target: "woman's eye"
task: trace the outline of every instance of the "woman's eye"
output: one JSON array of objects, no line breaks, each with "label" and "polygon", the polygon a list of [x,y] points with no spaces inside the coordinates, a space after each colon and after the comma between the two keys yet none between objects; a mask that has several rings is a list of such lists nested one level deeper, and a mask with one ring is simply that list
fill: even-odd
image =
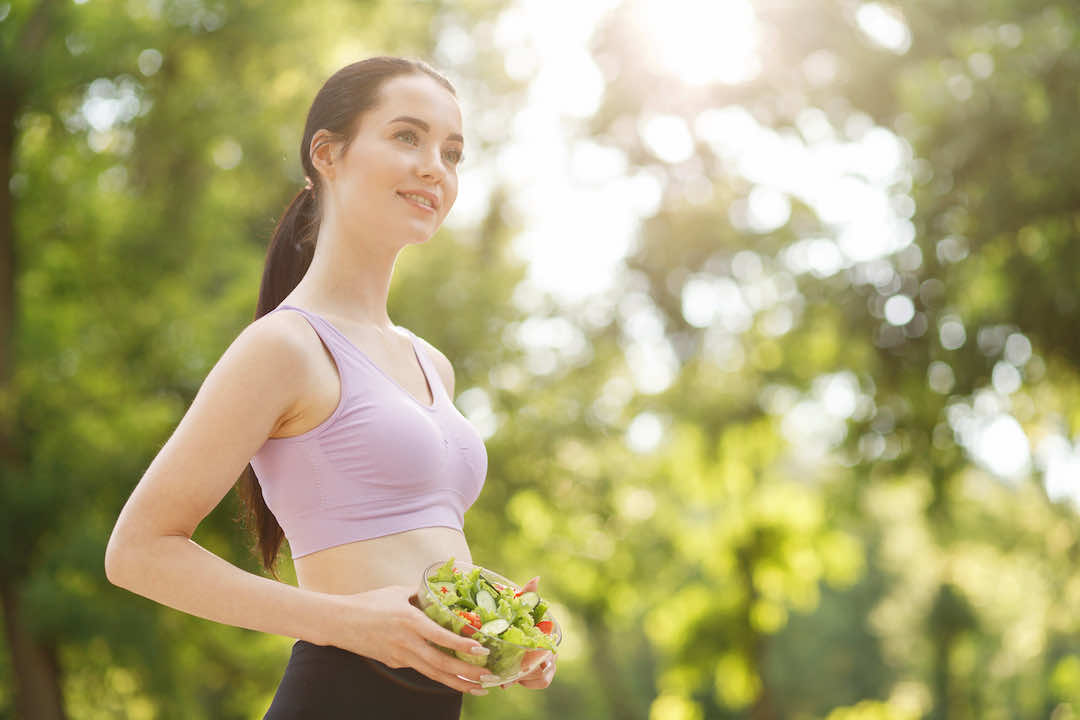
[{"label": "woman's eye", "polygon": [[[418,136],[415,131],[406,129],[396,132],[393,137],[396,138],[407,137],[410,144],[418,144]],[[463,153],[459,150],[449,150],[443,153],[452,163],[459,164],[463,158]]]}]

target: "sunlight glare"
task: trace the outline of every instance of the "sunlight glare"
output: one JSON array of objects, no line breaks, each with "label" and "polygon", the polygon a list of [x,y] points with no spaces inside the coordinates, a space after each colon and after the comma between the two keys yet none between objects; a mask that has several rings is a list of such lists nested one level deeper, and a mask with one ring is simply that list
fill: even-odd
[{"label": "sunlight glare", "polygon": [[1038,466],[1044,473],[1044,482],[1047,494],[1051,501],[1069,500],[1080,509],[1080,487],[1076,481],[1080,476],[1080,445],[1074,446],[1062,435],[1055,433],[1043,439],[1039,444],[1037,455]]},{"label": "sunlight glare", "polygon": [[663,437],[664,428],[660,417],[654,413],[646,411],[637,415],[628,426],[626,433],[626,444],[634,451],[638,453],[647,453],[656,449]]},{"label": "sunlight glare", "polygon": [[1030,470],[1030,456],[1028,439],[1019,423],[1011,415],[1001,414],[988,421],[981,430],[974,449],[977,459],[999,477],[1011,479],[1022,475]]},{"label": "sunlight glare", "polygon": [[715,82],[736,84],[753,79],[760,70],[760,62],[757,56],[758,34],[756,19],[750,3],[746,0],[638,0],[633,9],[640,31],[649,38],[651,55],[665,70],[677,76],[688,85],[704,85]]},{"label": "sunlight glare", "polygon": [[904,54],[910,47],[912,38],[910,30],[897,9],[874,2],[869,2],[861,5],[856,12],[856,22],[860,29],[875,43],[898,54]]},{"label": "sunlight glare", "polygon": [[685,122],[681,117],[674,115],[657,115],[644,117],[640,121],[640,134],[644,143],[657,157],[668,163],[678,163],[686,160],[692,156],[694,151],[693,139]]},{"label": "sunlight glare", "polygon": [[768,233],[780,228],[788,222],[791,212],[791,206],[788,196],[784,193],[771,187],[758,185],[751,190],[747,198],[747,223],[750,230],[757,233]]}]

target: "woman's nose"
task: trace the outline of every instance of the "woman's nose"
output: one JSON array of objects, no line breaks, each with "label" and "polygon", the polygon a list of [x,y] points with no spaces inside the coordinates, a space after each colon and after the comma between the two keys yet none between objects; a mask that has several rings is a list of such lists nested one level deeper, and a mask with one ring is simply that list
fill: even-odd
[{"label": "woman's nose", "polygon": [[431,153],[424,153],[417,169],[418,174],[422,177],[434,180],[439,180],[446,175],[436,151],[434,158]]}]

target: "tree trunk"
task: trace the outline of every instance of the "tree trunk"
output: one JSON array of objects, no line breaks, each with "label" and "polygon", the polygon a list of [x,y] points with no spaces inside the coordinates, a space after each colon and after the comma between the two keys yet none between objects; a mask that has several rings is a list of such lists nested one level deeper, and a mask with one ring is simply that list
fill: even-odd
[{"label": "tree trunk", "polygon": [[761,634],[757,634],[753,656],[753,666],[762,680],[762,689],[749,711],[749,717],[753,720],[776,720],[778,715],[772,699],[772,690],[767,681],[767,676],[765,668],[765,657],[768,650],[769,636]]},{"label": "tree trunk", "polygon": [[[760,679],[761,685],[760,692],[748,709],[749,720],[776,720],[777,714],[774,705],[766,671],[765,662],[770,640],[769,636],[751,629],[749,643],[745,649],[752,669]],[[744,628],[753,628],[751,617],[751,610],[759,598],[760,594],[753,584],[753,569],[758,557],[758,538],[755,538],[749,546],[741,548],[737,553],[737,559],[740,578],[747,590],[747,600],[740,611],[740,626]]]},{"label": "tree trunk", "polygon": [[[65,718],[60,680],[60,670],[56,647],[42,643],[28,631],[17,588],[10,578],[1,578],[0,583],[0,602],[2,606],[5,637],[10,652],[16,717],[22,720],[61,720]],[[14,221],[14,203],[10,187],[16,131],[15,122],[20,106],[26,79],[15,75],[7,75],[0,93],[0,177],[3,181],[0,191],[0,393],[13,393],[15,323],[17,315],[15,287],[16,259]],[[53,0],[41,0],[24,26],[17,47],[31,58],[46,40]],[[10,466],[17,463],[14,439],[14,417],[6,416],[0,410],[0,461]]]},{"label": "tree trunk", "polygon": [[634,706],[630,695],[624,687],[612,645],[610,631],[606,624],[602,611],[589,612],[585,611],[584,616],[590,648],[590,658],[595,678],[609,701],[611,709],[610,717],[614,720],[643,720],[643,716]]},{"label": "tree trunk", "polygon": [[17,98],[5,92],[0,98],[0,178],[4,178],[4,185],[0,189],[0,387],[9,388],[13,372],[13,325],[15,305],[14,279],[15,253],[14,249],[13,206],[9,184],[12,173],[12,157],[15,129],[14,125]]},{"label": "tree trunk", "polygon": [[[14,373],[14,329],[15,307],[14,277],[15,269],[15,250],[13,201],[9,184],[13,169],[13,155],[15,139],[15,120],[19,99],[17,89],[12,84],[0,91],[0,178],[4,179],[0,190],[0,395],[13,392],[11,384]],[[1,408],[10,406],[14,403],[0,403],[0,463],[11,460],[11,450],[14,446],[14,418]]]},{"label": "tree trunk", "polygon": [[55,647],[42,644],[28,632],[25,626],[16,588],[6,582],[0,585],[0,596],[3,606],[4,629],[11,657],[14,679],[15,716],[23,720],[64,720],[65,716],[60,685],[60,671]]}]

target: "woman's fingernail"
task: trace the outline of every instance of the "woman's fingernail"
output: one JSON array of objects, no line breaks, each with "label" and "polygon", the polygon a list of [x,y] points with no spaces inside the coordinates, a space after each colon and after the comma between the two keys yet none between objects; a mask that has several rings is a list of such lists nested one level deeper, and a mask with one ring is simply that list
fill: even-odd
[{"label": "woman's fingernail", "polygon": [[481,696],[488,694],[488,689],[473,688],[475,689],[470,689],[470,693],[474,695]]},{"label": "woman's fingernail", "polygon": [[470,653],[477,655],[487,655],[491,652],[488,648],[481,646],[474,646],[469,649]]}]

